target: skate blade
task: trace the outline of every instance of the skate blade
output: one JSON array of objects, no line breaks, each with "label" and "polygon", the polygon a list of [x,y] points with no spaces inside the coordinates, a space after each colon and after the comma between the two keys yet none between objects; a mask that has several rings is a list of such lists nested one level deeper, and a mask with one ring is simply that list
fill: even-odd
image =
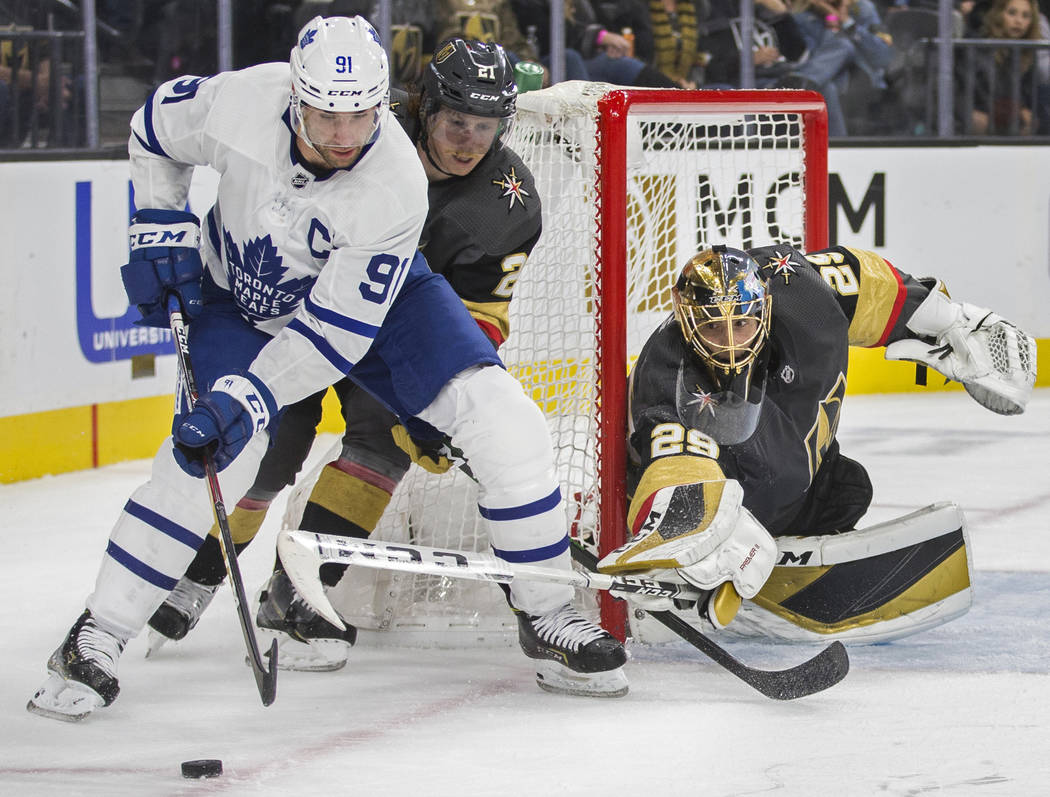
[{"label": "skate blade", "polygon": [[609,671],[594,673],[579,673],[556,661],[536,661],[536,682],[541,689],[553,693],[578,696],[615,698],[625,696],[629,690],[629,685],[622,667]]},{"label": "skate blade", "polygon": [[159,652],[164,645],[172,640],[166,636],[150,628],[147,638],[147,647],[144,658],[149,658]]},{"label": "skate blade", "polygon": [[52,673],[44,684],[27,703],[26,707],[28,712],[52,719],[67,722],[78,722],[104,704],[103,699],[93,690],[76,682],[67,681],[59,675]]},{"label": "skate blade", "polygon": [[299,642],[286,633],[257,627],[260,649],[268,650],[274,638],[278,641],[278,670],[306,672],[329,672],[341,669],[346,665],[351,647],[346,641],[335,639],[314,639],[307,643]]}]

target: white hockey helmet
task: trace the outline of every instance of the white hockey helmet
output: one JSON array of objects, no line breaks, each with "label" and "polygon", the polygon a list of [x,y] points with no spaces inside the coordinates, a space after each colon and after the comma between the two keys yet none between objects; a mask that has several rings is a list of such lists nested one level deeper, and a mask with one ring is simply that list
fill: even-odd
[{"label": "white hockey helmet", "polygon": [[293,91],[300,101],[312,107],[331,112],[356,112],[377,106],[387,99],[389,91],[389,75],[388,60],[377,33],[371,24],[361,16],[324,18],[318,15],[302,28],[290,57]]},{"label": "white hockey helmet", "polygon": [[328,133],[321,131],[317,122],[311,125],[304,118],[303,105],[329,115],[348,113],[356,114],[371,109],[376,109],[362,145],[374,139],[389,99],[389,75],[388,60],[375,29],[362,17],[324,17],[316,16],[302,28],[289,58],[292,80],[291,105],[297,130],[312,145],[326,145]]}]

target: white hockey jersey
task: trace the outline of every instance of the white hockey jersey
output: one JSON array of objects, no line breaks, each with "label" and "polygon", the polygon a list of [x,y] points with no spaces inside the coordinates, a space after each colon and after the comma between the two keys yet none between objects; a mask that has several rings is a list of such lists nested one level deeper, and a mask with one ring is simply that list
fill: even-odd
[{"label": "white hockey jersey", "polygon": [[250,370],[270,388],[279,405],[287,405],[339,380],[364,354],[378,331],[414,256],[428,208],[427,181],[414,147],[392,115],[381,120],[379,137],[349,170],[338,170],[318,179],[296,161],[289,107],[291,80],[288,64],[270,63],[207,78],[185,77],[164,83],[133,116],[129,153],[137,208],[184,209],[194,165],[209,165],[220,173],[216,203],[204,222],[202,255],[216,284],[231,291],[245,320],[274,337],[253,362]]}]

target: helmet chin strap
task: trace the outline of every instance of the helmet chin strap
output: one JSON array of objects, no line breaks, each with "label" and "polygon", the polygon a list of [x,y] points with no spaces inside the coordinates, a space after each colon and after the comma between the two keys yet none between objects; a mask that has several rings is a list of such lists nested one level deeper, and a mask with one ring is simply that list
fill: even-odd
[{"label": "helmet chin strap", "polygon": [[461,176],[448,172],[436,163],[430,151],[428,144],[428,137],[424,132],[421,137],[421,143],[423,151],[432,167],[448,177],[456,177]]}]

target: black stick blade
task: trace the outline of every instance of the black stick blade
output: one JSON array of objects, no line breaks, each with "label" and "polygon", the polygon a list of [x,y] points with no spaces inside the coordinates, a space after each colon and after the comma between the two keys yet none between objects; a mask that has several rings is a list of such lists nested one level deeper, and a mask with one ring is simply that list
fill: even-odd
[{"label": "black stick blade", "polygon": [[[814,657],[792,668],[773,671],[758,670],[743,664],[715,642],[709,639],[680,617],[669,611],[654,611],[650,615],[725,669],[769,698],[780,700],[792,700],[822,691],[842,680],[849,671],[849,660],[845,647],[837,640]],[[598,558],[575,542],[570,547],[572,558],[590,570],[595,570]]]},{"label": "black stick blade", "polygon": [[261,700],[264,706],[269,706],[275,701],[277,684],[278,641],[274,639],[269,650],[264,654],[269,660],[269,668],[264,670],[253,661],[252,664]]}]

